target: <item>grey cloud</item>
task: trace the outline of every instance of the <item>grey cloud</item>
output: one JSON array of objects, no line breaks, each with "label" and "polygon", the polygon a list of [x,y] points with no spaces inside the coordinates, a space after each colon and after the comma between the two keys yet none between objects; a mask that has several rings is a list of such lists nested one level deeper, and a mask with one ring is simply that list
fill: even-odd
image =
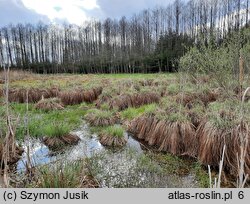
[{"label": "grey cloud", "polygon": [[5,26],[11,23],[13,24],[22,23],[36,23],[40,21],[46,22],[48,23],[51,21],[45,15],[41,15],[32,10],[29,9],[24,6],[21,0],[0,0],[0,6],[1,10],[0,15],[0,27]]},{"label": "grey cloud", "polygon": [[[132,14],[137,13],[145,9],[157,7],[155,6],[160,5],[166,6],[170,3],[172,3],[176,0],[96,0],[99,7],[91,10],[87,10],[82,7],[79,7],[85,12],[87,16],[102,20],[108,17],[113,18],[119,18],[125,16],[129,18]],[[51,22],[47,16],[39,14],[32,10],[25,7],[21,0],[0,0],[0,6],[1,10],[0,15],[0,27],[7,25],[11,23],[13,24],[22,23],[31,23],[35,24],[40,21],[47,23]],[[68,23],[66,19],[54,19],[53,21],[60,24]],[[60,4],[58,7],[54,7],[55,10],[60,10]],[[188,1],[184,0],[182,1]]]}]

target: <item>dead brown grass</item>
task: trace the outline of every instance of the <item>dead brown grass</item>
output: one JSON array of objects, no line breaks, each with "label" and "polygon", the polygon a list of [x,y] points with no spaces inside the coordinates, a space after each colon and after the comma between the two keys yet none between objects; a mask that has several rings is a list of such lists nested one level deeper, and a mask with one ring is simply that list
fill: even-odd
[{"label": "dead brown grass", "polygon": [[82,102],[86,102],[91,103],[95,101],[102,92],[102,88],[94,88],[92,89],[87,91],[83,91],[82,89],[80,89],[72,91],[64,91],[59,93],[59,97],[64,105],[72,105],[81,104]]},{"label": "dead brown grass", "polygon": [[95,116],[97,115],[92,114],[88,114],[85,118],[89,123],[92,126],[103,126],[101,127],[106,126],[110,126],[116,124],[116,123],[118,119],[116,116],[113,116],[109,118],[102,118]]},{"label": "dead brown grass", "polygon": [[14,88],[9,90],[9,102],[25,103],[29,102],[30,103],[35,103],[42,99],[43,98],[50,98],[57,97],[59,93],[59,89],[57,88],[42,89],[32,88],[28,89],[22,88],[16,89],[18,88]]},{"label": "dead brown grass", "polygon": [[157,146],[160,151],[169,152],[175,155],[186,155],[194,157],[196,154],[196,144],[194,141],[195,130],[193,125],[188,122],[170,122],[158,119],[154,117],[147,117],[143,116],[137,118],[132,121],[129,127],[129,132],[133,133],[136,138],[146,141],[150,146]]},{"label": "dead brown grass", "polygon": [[91,103],[96,100],[101,93],[102,92],[102,88],[94,88],[90,90],[86,91],[81,90],[83,89],[79,89],[68,91],[60,91],[60,89],[56,87],[52,87],[52,88],[45,89],[31,88],[27,89],[23,88],[13,88],[9,90],[9,102],[26,103],[27,101],[30,103],[36,103],[42,99],[43,98],[53,98],[57,97],[61,99],[62,103],[65,105],[74,105],[79,104],[83,102],[87,102]]},{"label": "dead brown grass", "polygon": [[197,101],[201,101],[206,107],[209,103],[216,101],[218,97],[218,94],[216,92],[208,91],[207,92],[197,93],[179,93],[176,97],[176,102],[183,104],[185,106],[189,104],[194,103]]},{"label": "dead brown grass", "polygon": [[71,105],[82,104],[80,103],[84,102],[83,90],[74,90],[70,91],[64,91],[59,93],[59,97],[64,105]]},{"label": "dead brown grass", "polygon": [[116,137],[105,134],[101,134],[99,138],[100,143],[104,146],[113,147],[123,147],[127,142],[128,141],[124,138]]},{"label": "dead brown grass", "polygon": [[[221,157],[224,145],[226,146],[225,153],[224,166],[224,170],[235,176],[239,175],[238,174],[238,166],[239,162],[237,158],[237,154],[239,156],[241,145],[241,134],[249,140],[250,138],[250,134],[248,130],[248,124],[246,123],[237,124],[230,128],[218,128],[211,123],[207,120],[204,120],[198,128],[196,135],[196,139],[198,142],[198,159],[201,163],[205,165],[209,165],[214,167],[218,167]],[[250,175],[250,145],[248,142],[247,150],[247,154],[245,160],[245,173]]]},{"label": "dead brown grass", "polygon": [[84,92],[83,96],[83,100],[86,102],[91,103],[95,101],[95,99],[96,101],[98,97],[102,92],[102,88],[100,87],[96,88],[94,88],[90,90]]},{"label": "dead brown grass", "polygon": [[129,107],[138,107],[147,104],[155,103],[159,103],[160,99],[160,95],[159,95],[155,93],[138,93],[140,94],[128,95],[130,94],[125,94],[118,97],[110,101],[109,105],[110,107],[110,109],[117,109],[120,111],[128,108]]},{"label": "dead brown grass", "polygon": [[43,139],[43,143],[47,146],[48,146],[49,149],[55,150],[63,148],[66,145],[74,145],[78,143],[80,139],[78,136],[72,134],[68,134],[63,136],[57,137],[46,137]]},{"label": "dead brown grass", "polygon": [[49,99],[41,99],[35,106],[36,109],[47,111],[56,110],[62,110],[64,109],[63,104],[62,104],[60,99],[56,98],[53,98]]}]

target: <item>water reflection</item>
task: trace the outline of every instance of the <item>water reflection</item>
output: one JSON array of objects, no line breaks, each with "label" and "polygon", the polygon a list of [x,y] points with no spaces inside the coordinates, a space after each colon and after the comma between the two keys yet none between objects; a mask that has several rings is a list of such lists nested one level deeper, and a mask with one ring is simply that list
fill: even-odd
[{"label": "water reflection", "polygon": [[27,160],[27,153],[29,148],[32,164],[36,166],[47,164],[55,161],[62,160],[63,162],[68,161],[72,161],[83,158],[89,157],[97,178],[101,183],[101,187],[197,187],[197,183],[193,175],[182,177],[175,175],[166,175],[166,173],[162,171],[161,167],[153,161],[147,160],[142,149],[141,144],[128,134],[125,135],[128,141],[127,145],[123,148],[114,150],[103,147],[98,140],[97,135],[91,134],[88,125],[86,124],[73,133],[79,136],[81,140],[77,145],[65,148],[64,151],[54,154],[44,145],[43,145],[39,139],[32,139],[28,140],[23,143],[25,150],[21,160],[17,164],[17,171],[20,172],[24,171]]}]

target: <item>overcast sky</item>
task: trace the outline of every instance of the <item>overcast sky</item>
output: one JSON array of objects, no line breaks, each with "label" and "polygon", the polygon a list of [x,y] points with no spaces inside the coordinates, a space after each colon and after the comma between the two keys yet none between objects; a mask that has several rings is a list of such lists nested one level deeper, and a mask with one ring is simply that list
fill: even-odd
[{"label": "overcast sky", "polygon": [[0,0],[0,26],[4,26],[11,23],[15,24],[20,23],[35,23],[41,20],[41,21],[49,23],[50,22],[66,22],[73,23],[79,25],[86,20],[91,18],[102,19],[109,17],[114,18],[118,18],[122,16],[130,16],[134,13],[137,13],[144,9],[153,8],[158,5],[162,5],[165,6],[169,4],[174,2],[174,0]]}]

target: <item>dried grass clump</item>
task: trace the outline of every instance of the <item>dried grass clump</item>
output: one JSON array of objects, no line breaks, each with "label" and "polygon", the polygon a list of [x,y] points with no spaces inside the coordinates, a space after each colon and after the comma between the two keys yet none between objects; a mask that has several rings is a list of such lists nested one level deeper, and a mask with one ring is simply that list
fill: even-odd
[{"label": "dried grass clump", "polygon": [[[198,159],[201,163],[205,165],[209,165],[214,167],[218,167],[224,145],[226,145],[225,154],[224,165],[224,169],[230,173],[235,176],[238,175],[238,169],[239,161],[237,158],[240,154],[241,144],[240,142],[241,138],[241,134],[242,134],[250,140],[250,134],[247,129],[248,129],[248,123],[239,124],[235,124],[235,126],[230,128],[219,129],[208,121],[204,121],[199,127],[197,131],[197,136],[199,145],[198,152]],[[245,165],[244,169],[246,174],[250,174],[250,158],[249,160],[250,155],[249,150],[250,152],[250,146],[248,142],[245,160]],[[241,128],[241,131],[238,129]]]},{"label": "dried grass clump", "polygon": [[43,98],[48,98],[57,97],[59,93],[59,89],[57,88],[44,89],[32,88],[28,89],[22,88],[18,89],[14,88],[9,90],[9,102],[25,103],[29,102],[30,103],[35,103],[42,99]]},{"label": "dried grass clump", "polygon": [[87,91],[83,91],[82,89],[78,89],[73,91],[64,91],[59,93],[59,97],[64,105],[72,105],[81,104],[82,102],[86,102],[91,103],[96,100],[97,100],[98,96],[102,93],[102,88],[94,88]]},{"label": "dried grass clump", "polygon": [[51,98],[49,99],[43,99],[38,102],[35,106],[36,109],[47,111],[56,110],[62,110],[64,109],[63,104],[62,104],[60,99],[56,98]]},{"label": "dried grass clump", "polygon": [[122,79],[121,81],[120,79],[116,85],[120,88],[124,88],[122,89],[126,88],[130,88],[133,87],[138,83],[134,80],[130,79]]},{"label": "dried grass clump", "polygon": [[38,98],[38,92],[36,91],[31,90],[27,90],[23,88],[17,89],[13,88],[15,89],[10,89],[9,92],[9,102],[26,103],[28,98],[28,100],[31,104],[35,98],[36,99],[38,100],[36,102],[40,100],[40,98]]},{"label": "dried grass clump", "polygon": [[139,84],[142,86],[146,86],[159,85],[158,82],[156,84],[152,84],[154,83],[154,80],[152,79],[141,79],[143,80],[139,80]]},{"label": "dried grass clump", "polygon": [[101,95],[102,91],[102,88],[100,87],[96,88],[94,88],[90,90],[84,92],[83,95],[83,100],[86,102],[91,103],[98,99],[98,96]]},{"label": "dried grass clump", "polygon": [[200,103],[197,103],[193,104],[189,103],[189,105],[188,103],[186,107],[187,109],[188,117],[189,117],[192,123],[195,127],[196,128],[197,128],[203,119],[205,114],[206,110],[204,105]]},{"label": "dried grass clump", "polygon": [[155,92],[159,93],[161,96],[162,97],[167,96],[168,90],[167,92],[167,87],[165,86],[159,86],[155,88]]},{"label": "dried grass clump", "polygon": [[114,114],[113,112],[105,110],[101,110],[95,109],[89,111],[86,116],[86,120],[90,123],[91,126],[105,126],[114,125],[117,121],[118,118]]},{"label": "dried grass clump", "polygon": [[112,86],[107,89],[104,89],[102,93],[99,97],[97,101],[96,102],[96,107],[100,108],[102,105],[103,104],[107,103],[107,102],[111,101],[112,97],[115,96],[120,95],[120,92],[118,88],[117,90],[117,87]]},{"label": "dried grass clump", "polygon": [[127,142],[127,141],[124,137],[124,131],[121,127],[117,126],[109,126],[111,127],[107,127],[100,135],[99,140],[102,145],[110,147],[123,147]]},{"label": "dried grass clump", "polygon": [[184,116],[180,115],[183,113],[174,113],[170,114],[164,111],[158,114],[160,115],[142,116],[137,118],[132,121],[129,127],[129,132],[133,133],[134,136],[147,142],[150,146],[154,146],[158,147],[159,151],[169,152],[175,155],[186,155],[194,157],[197,154],[196,149],[196,145],[197,145],[194,141],[195,129],[191,122]]},{"label": "dried grass clump", "polygon": [[176,97],[176,102],[181,103],[185,106],[188,104],[193,103],[197,102],[195,101],[200,101],[206,106],[210,103],[216,101],[218,97],[218,95],[217,93],[212,91],[206,90],[207,91],[203,91],[196,93],[198,92],[188,93],[179,93]]},{"label": "dried grass clump", "polygon": [[[59,96],[60,90],[58,87],[53,87],[49,88],[44,90],[44,88],[41,92],[43,92],[41,94],[44,98],[55,98]],[[44,92],[45,90],[45,93],[43,93]]]},{"label": "dried grass clump", "polygon": [[43,143],[47,146],[48,146],[49,149],[55,150],[63,148],[66,145],[74,145],[78,143],[80,139],[78,136],[72,134],[68,134],[66,135],[65,135],[57,137],[46,137],[43,139]]},{"label": "dried grass clump", "polygon": [[63,148],[66,145],[72,145],[77,144],[80,139],[78,136],[71,134],[70,133],[70,127],[69,125],[65,123],[66,124],[56,123],[52,123],[54,124],[49,124],[43,128],[43,132],[47,136],[43,138],[43,143],[49,147],[50,149],[55,150]]},{"label": "dried grass clump", "polygon": [[[226,146],[225,153],[224,166],[224,170],[235,176],[238,175],[239,166],[239,161],[237,157],[239,158],[242,144],[240,139],[244,138],[250,141],[250,136],[248,120],[241,121],[238,116],[237,103],[234,103],[233,106],[226,103],[220,104],[217,103],[212,105],[214,107],[209,107],[207,116],[202,122],[199,126],[196,133],[196,139],[198,142],[198,160],[205,165],[209,165],[214,167],[218,167],[221,157],[224,145]],[[250,143],[248,143],[247,146],[245,161],[245,165],[244,169],[246,174],[250,174]]]},{"label": "dried grass clump", "polygon": [[82,104],[80,103],[84,102],[84,95],[83,90],[78,89],[80,90],[64,91],[60,92],[59,94],[59,98],[60,98],[62,103],[65,105],[71,105]]},{"label": "dried grass clump", "polygon": [[120,111],[128,108],[129,107],[137,107],[148,104],[155,103],[159,103],[160,99],[160,95],[159,95],[155,93],[141,93],[137,94],[131,95],[128,94],[122,95],[118,97],[117,97],[111,101],[110,101],[109,105],[111,109],[117,109]]}]

